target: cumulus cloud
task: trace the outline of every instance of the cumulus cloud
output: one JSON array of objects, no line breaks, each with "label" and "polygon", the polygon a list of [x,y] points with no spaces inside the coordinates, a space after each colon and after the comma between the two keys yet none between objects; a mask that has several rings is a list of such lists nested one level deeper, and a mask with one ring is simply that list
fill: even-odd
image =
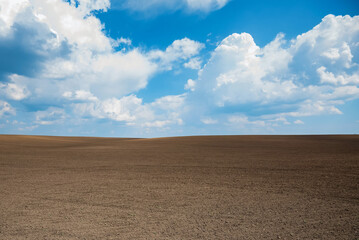
[{"label": "cumulus cloud", "polygon": [[160,67],[167,70],[171,70],[175,62],[189,60],[194,63],[187,66],[193,66],[200,59],[196,58],[190,59],[193,57],[199,54],[200,50],[204,48],[204,44],[196,41],[191,40],[187,38],[184,38],[179,40],[175,40],[171,45],[167,47],[165,51],[157,50],[152,51],[148,54],[150,59],[157,61]]},{"label": "cumulus cloud", "polygon": [[[104,33],[104,26],[92,12],[97,11],[106,11],[110,6],[110,0],[72,0],[67,2],[59,0],[50,1],[34,0],[16,0],[12,1],[0,1],[0,51],[5,54],[0,58],[0,87],[1,99],[20,101],[26,99],[36,110],[36,105],[45,103],[53,106],[44,111],[35,112],[35,123],[41,125],[60,123],[66,116],[65,110],[57,107],[63,105],[68,111],[73,107],[75,114],[86,117],[105,118],[117,121],[122,121],[129,125],[158,127],[170,124],[178,124],[182,122],[178,113],[174,113],[171,109],[166,109],[162,102],[174,107],[182,97],[166,97],[158,99],[152,103],[145,104],[133,94],[141,89],[145,88],[149,80],[156,72],[171,70],[175,65],[179,66],[197,56],[204,45],[200,43],[187,38],[176,40],[164,50],[154,50],[147,52],[135,47],[128,50],[115,51],[115,48],[121,45],[132,45],[131,39],[125,38],[112,39]],[[2,114],[15,112],[7,102],[2,101]]]},{"label": "cumulus cloud", "polygon": [[204,89],[206,93],[211,95],[214,105],[221,106],[229,104],[260,103],[268,102],[280,98],[285,98],[293,92],[297,88],[291,80],[278,81],[276,74],[285,71],[291,56],[279,47],[282,37],[280,36],[270,44],[261,50],[255,43],[251,35],[246,33],[240,34],[235,33],[223,40],[213,53],[211,58],[204,68],[199,73],[199,78],[196,84],[198,88]]},{"label": "cumulus cloud", "polygon": [[83,1],[81,0],[79,6],[70,5],[66,2],[62,1],[53,1],[31,0],[30,2],[33,10],[26,15],[28,16],[34,15],[37,17],[38,21],[44,23],[56,37],[51,44],[55,45],[65,40],[69,42],[69,44],[76,45],[77,48],[84,49],[90,49],[94,52],[104,52],[112,50],[111,41],[102,31],[103,27],[99,19],[92,15],[88,15],[90,10],[103,7],[106,5],[106,1]]},{"label": "cumulus cloud", "polygon": [[9,76],[16,74],[28,78],[32,85],[36,85],[37,92],[46,92],[45,90],[41,91],[42,86],[47,87],[53,85],[52,89],[57,89],[52,95],[61,96],[65,91],[87,90],[101,98],[120,97],[145,88],[150,77],[157,71],[171,70],[175,64],[187,61],[198,54],[205,45],[187,38],[176,40],[163,51],[159,50],[153,50],[149,52],[144,52],[137,48],[126,51],[115,52],[114,48],[120,44],[131,45],[131,40],[126,38],[112,39],[104,34],[102,22],[90,13],[95,10],[108,10],[109,0],[87,0],[73,1],[69,3],[58,0],[52,1],[28,0],[0,1],[1,16],[0,27],[0,50],[10,57],[0,57],[0,75],[5,80],[10,81]]},{"label": "cumulus cloud", "polygon": [[[280,33],[272,42],[260,48],[249,33],[234,33],[222,40],[211,54],[208,62],[202,63],[201,50],[205,47],[202,43],[186,38],[175,40],[167,49],[146,51],[131,45],[131,40],[127,38],[112,39],[104,33],[104,26],[94,14],[95,11],[106,11],[110,6],[110,0],[72,0],[67,2],[59,0],[48,1],[36,0],[0,1],[0,50],[3,54],[0,58],[0,117],[16,114],[14,107],[24,101],[29,105],[33,104],[34,124],[41,125],[59,124],[72,117],[102,119],[109,119],[130,126],[142,128],[165,128],[171,125],[180,125],[194,120],[209,125],[222,124],[229,126],[271,127],[279,125],[300,124],[299,118],[316,115],[333,114],[343,114],[340,106],[351,100],[359,98],[359,66],[357,61],[359,50],[359,17],[328,15],[313,29],[289,41]],[[149,80],[154,74],[183,67],[198,70],[198,79],[189,79],[184,87],[187,93],[161,97],[151,102],[146,102],[135,94],[147,86]],[[130,1],[120,2],[121,7],[143,12],[152,9],[180,10],[209,12],[225,6],[228,0]],[[43,111],[36,111],[36,105],[45,103],[49,107]],[[120,51],[116,50],[118,46],[126,46]]]},{"label": "cumulus cloud", "polygon": [[[131,44],[130,40],[123,38],[114,40],[104,34],[102,22],[90,13],[94,10],[106,10],[109,6],[109,2],[105,0],[97,1],[91,0],[75,1],[69,3],[58,0],[52,1],[28,0],[0,1],[0,13],[0,49],[7,57],[0,57],[0,76],[3,81],[7,81],[7,91],[15,90],[15,86],[11,82],[11,75],[18,75],[28,79],[28,89],[32,88],[38,92],[32,96],[40,96],[50,88],[56,90],[51,94],[57,98],[67,91],[85,90],[93,92],[97,97],[119,97],[139,90],[146,86],[149,78],[158,70],[157,64],[151,61],[147,54],[136,48],[126,51],[115,52],[114,47],[120,44]],[[181,49],[188,52],[183,53],[191,55],[190,46],[174,44],[167,55],[181,54]],[[17,99],[24,98],[29,94],[18,95]],[[175,55],[168,61],[175,61]]]},{"label": "cumulus cloud", "polygon": [[230,123],[264,125],[261,120],[251,121],[244,115],[260,117],[266,121],[287,116],[292,117],[331,114],[342,114],[338,106],[349,100],[359,98],[358,90],[359,78],[359,65],[354,60],[359,51],[358,45],[359,39],[359,17],[327,15],[319,24],[309,31],[288,42],[283,34],[279,34],[272,42],[262,48],[258,47],[251,35],[247,33],[238,34],[234,33],[223,40],[213,52],[210,59],[199,72],[198,79],[187,83],[184,88],[194,90],[190,94],[191,101],[198,101],[202,109],[201,114],[230,112],[240,114],[228,119]]}]

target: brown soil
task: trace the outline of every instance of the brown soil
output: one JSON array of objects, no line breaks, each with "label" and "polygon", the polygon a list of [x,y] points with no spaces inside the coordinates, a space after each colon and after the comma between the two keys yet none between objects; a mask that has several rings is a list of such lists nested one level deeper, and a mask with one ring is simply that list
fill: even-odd
[{"label": "brown soil", "polygon": [[0,239],[359,239],[359,136],[221,136],[144,139],[77,138],[34,136],[12,136],[0,135]]}]

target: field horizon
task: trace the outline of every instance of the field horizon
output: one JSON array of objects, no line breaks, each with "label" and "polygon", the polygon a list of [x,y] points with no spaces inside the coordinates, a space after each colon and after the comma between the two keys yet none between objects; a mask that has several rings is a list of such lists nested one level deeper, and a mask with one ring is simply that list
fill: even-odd
[{"label": "field horizon", "polygon": [[0,135],[0,239],[358,239],[359,232],[359,135],[225,135],[148,138],[66,137],[27,135]]},{"label": "field horizon", "polygon": [[142,137],[120,136],[100,136],[92,135],[88,136],[84,135],[64,135],[30,134],[1,134],[0,132],[0,136],[9,136],[9,137],[13,136],[22,137],[20,136],[27,137],[52,137],[57,138],[55,137],[74,138],[97,138],[120,139],[150,139],[173,138],[180,138],[203,137],[238,137],[255,136],[259,137],[264,136],[262,137],[269,136],[290,136],[294,137],[299,136],[309,136],[307,137],[314,136],[359,136],[359,134],[353,133],[321,133],[315,134],[317,133],[311,134],[284,134],[208,134],[180,135],[161,136],[147,137]]}]

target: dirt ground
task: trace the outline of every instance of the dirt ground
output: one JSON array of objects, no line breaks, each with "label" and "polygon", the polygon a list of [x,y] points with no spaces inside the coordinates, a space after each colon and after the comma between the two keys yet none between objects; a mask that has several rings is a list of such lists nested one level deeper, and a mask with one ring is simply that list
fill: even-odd
[{"label": "dirt ground", "polygon": [[215,136],[144,139],[76,138],[36,136],[16,136],[0,135],[0,239],[359,239],[359,136]]}]

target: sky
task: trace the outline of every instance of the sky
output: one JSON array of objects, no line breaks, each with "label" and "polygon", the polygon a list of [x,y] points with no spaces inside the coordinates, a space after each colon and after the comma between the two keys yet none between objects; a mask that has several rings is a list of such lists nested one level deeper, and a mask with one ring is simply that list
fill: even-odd
[{"label": "sky", "polygon": [[320,0],[312,1],[272,0],[245,1],[241,0],[0,0],[0,134],[123,137],[153,137],[195,135],[282,134],[359,134],[359,15],[359,3],[355,0]]}]

